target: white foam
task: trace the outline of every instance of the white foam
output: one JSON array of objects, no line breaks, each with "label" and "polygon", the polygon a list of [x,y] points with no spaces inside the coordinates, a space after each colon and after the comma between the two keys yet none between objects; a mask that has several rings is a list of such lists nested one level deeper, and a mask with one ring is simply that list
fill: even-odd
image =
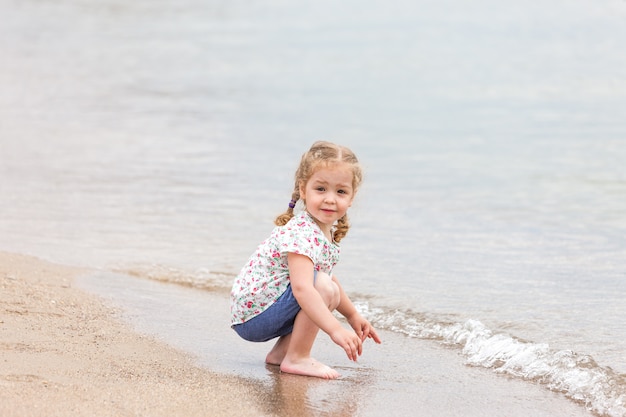
[{"label": "white foam", "polygon": [[554,391],[562,393],[572,400],[583,403],[589,410],[601,415],[613,417],[626,417],[626,376],[618,374],[608,368],[601,367],[589,355],[581,355],[569,350],[552,350],[548,344],[523,341],[505,333],[495,333],[477,320],[468,320],[464,323],[444,322],[423,314],[402,311],[398,310],[387,312],[382,309],[370,307],[368,302],[357,303],[358,310],[377,327],[405,334],[410,337],[436,339],[446,344],[460,347],[468,365],[489,368],[499,373],[539,383]]}]

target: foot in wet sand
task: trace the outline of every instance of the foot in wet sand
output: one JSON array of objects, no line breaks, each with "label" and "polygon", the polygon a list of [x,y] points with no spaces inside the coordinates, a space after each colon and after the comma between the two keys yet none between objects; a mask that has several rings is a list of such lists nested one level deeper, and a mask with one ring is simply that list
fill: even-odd
[{"label": "foot in wet sand", "polygon": [[324,364],[310,357],[295,361],[291,361],[286,358],[284,358],[280,366],[282,372],[300,375],[317,377],[325,379],[335,379],[340,376],[338,372]]},{"label": "foot in wet sand", "polygon": [[290,335],[280,337],[272,349],[267,355],[265,360],[266,364],[280,366],[286,354],[289,343]]},{"label": "foot in wet sand", "polygon": [[278,354],[272,350],[267,355],[265,361],[266,364],[280,366],[284,357],[284,353],[283,355]]}]

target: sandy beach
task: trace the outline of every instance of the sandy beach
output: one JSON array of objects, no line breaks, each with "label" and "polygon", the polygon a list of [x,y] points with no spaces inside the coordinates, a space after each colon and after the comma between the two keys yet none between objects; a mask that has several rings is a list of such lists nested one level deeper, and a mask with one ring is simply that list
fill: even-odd
[{"label": "sandy beach", "polygon": [[[168,286],[166,290],[169,295],[166,304],[138,305],[133,324],[118,305],[82,289],[76,282],[93,271],[54,264],[32,257],[0,252],[0,349],[0,416],[230,416],[241,415],[266,416],[378,416],[390,411],[399,416],[428,415],[457,416],[589,416],[584,407],[536,385],[499,376],[487,371],[464,366],[455,350],[442,349],[431,341],[420,342],[418,351],[412,351],[408,337],[383,331],[383,346],[368,346],[359,364],[348,364],[326,337],[320,337],[316,350],[318,358],[338,368],[343,377],[333,382],[284,374],[261,363],[266,344],[250,344],[239,339],[223,322],[227,317],[227,302],[221,295]],[[163,284],[142,280],[126,283],[126,303],[138,297],[149,303],[165,302],[150,291],[162,291]],[[215,320],[196,320],[203,330],[194,329],[194,320],[188,320],[191,326],[178,333],[171,328],[181,328],[186,313],[184,304],[205,307],[204,316]],[[151,330],[142,323],[161,322],[161,330]],[[152,312],[143,319],[139,311],[147,308]],[[410,369],[421,369],[418,375]]]},{"label": "sandy beach", "polygon": [[73,278],[87,271],[57,265],[26,256],[0,253],[0,413],[3,417],[52,416],[230,416],[238,414],[261,415],[249,397],[246,382],[233,377],[218,375],[194,365],[191,357],[149,337],[138,334],[116,318],[116,311],[93,296],[72,287]]}]

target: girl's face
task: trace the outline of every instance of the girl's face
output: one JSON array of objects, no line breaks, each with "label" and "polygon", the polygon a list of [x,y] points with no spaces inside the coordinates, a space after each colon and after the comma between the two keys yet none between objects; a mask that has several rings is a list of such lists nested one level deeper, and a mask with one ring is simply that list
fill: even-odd
[{"label": "girl's face", "polygon": [[305,184],[300,184],[300,194],[305,203],[306,210],[310,213],[327,237],[331,240],[330,235],[331,229],[334,223],[340,218],[344,216],[351,205],[356,191],[353,188],[353,175],[350,167],[346,164],[342,163],[330,166],[324,166],[317,169]]}]

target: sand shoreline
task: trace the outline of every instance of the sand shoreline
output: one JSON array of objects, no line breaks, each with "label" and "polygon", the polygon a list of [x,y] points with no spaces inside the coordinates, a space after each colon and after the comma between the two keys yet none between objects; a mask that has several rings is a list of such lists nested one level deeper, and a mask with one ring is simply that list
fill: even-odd
[{"label": "sand shoreline", "polygon": [[[127,281],[121,276],[115,298],[102,297],[110,290],[92,292],[84,287],[86,277],[96,277],[95,283],[115,284],[114,274],[84,269],[62,266],[28,256],[0,252],[0,415],[4,417],[73,416],[234,416],[239,415],[287,417],[300,416],[377,417],[391,412],[397,416],[436,415],[451,417],[489,417],[495,415],[549,417],[556,415],[582,417],[591,415],[583,406],[535,384],[494,375],[490,370],[467,368],[455,350],[442,348],[434,341],[410,339],[394,332],[381,331],[382,345],[369,344],[358,364],[349,363],[326,336],[316,341],[315,356],[338,369],[343,377],[333,381],[282,374],[274,367],[264,366],[262,361],[269,345],[248,343],[238,338],[228,326],[228,300],[220,294],[196,291],[146,280]],[[124,306],[136,309],[134,323],[130,323]],[[143,326],[152,323],[162,327]]]},{"label": "sand shoreline", "polygon": [[138,334],[116,317],[116,311],[94,296],[72,286],[73,279],[87,270],[62,266],[27,256],[0,252],[0,414],[5,417],[20,416],[176,416],[204,415],[229,416],[239,414],[262,415],[249,393],[249,383],[232,376],[217,374],[195,365],[192,357],[150,337]]}]

